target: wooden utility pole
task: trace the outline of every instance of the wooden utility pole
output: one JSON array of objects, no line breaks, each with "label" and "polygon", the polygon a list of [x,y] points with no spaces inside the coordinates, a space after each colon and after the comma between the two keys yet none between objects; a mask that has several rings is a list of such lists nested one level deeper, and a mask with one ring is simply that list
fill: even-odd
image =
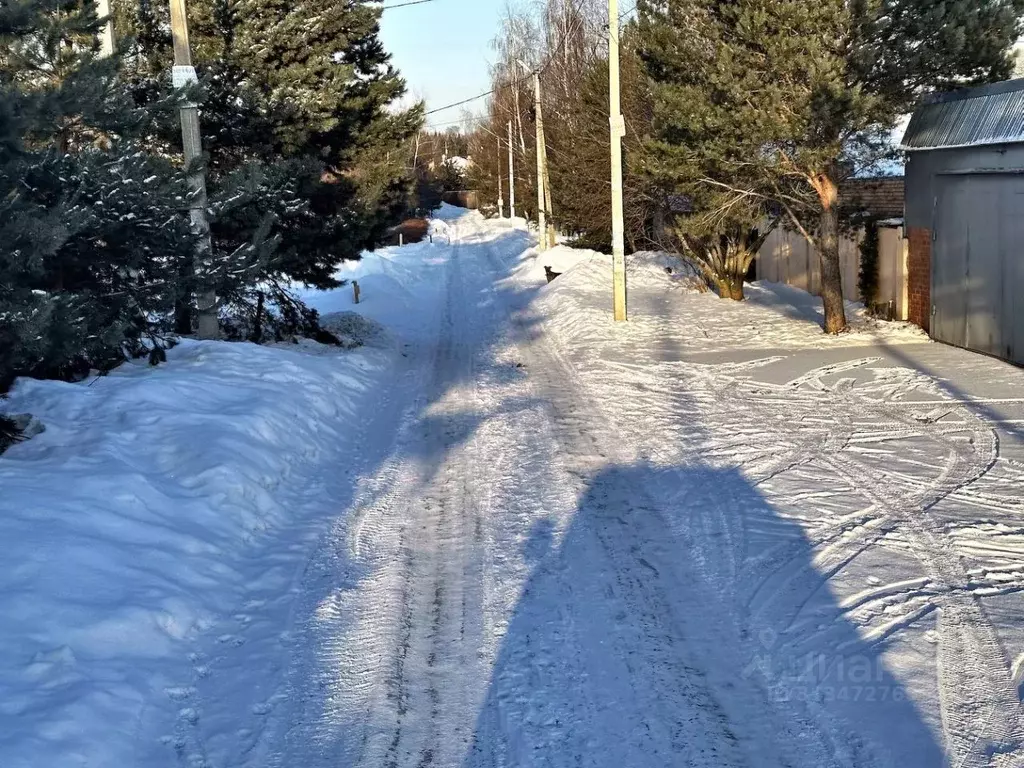
[{"label": "wooden utility pole", "polygon": [[113,55],[114,51],[114,29],[109,0],[96,0],[96,8],[97,16],[101,19],[106,19],[103,28],[100,33],[99,37],[101,57],[109,57]]},{"label": "wooden utility pole", "polygon": [[514,159],[512,124],[512,120],[508,121],[509,165],[509,184],[510,206],[510,218],[516,218],[515,201]]},{"label": "wooden utility pole", "polygon": [[[190,216],[193,230],[199,237],[193,270],[200,280],[196,298],[198,313],[198,336],[203,339],[213,339],[219,337],[219,329],[216,294],[202,283],[209,272],[209,262],[212,255],[212,244],[207,213],[207,196],[205,170],[200,162],[202,154],[198,104],[182,101],[179,106],[184,156],[188,177]],[[197,82],[197,77],[191,59],[185,0],[170,0],[170,17],[174,56],[173,83],[177,89]]]},{"label": "wooden utility pole", "polygon": [[537,155],[537,181],[539,246],[540,250],[547,250],[549,246],[546,219],[545,168],[545,143],[541,99],[541,90],[539,72],[534,72],[535,112]]},{"label": "wooden utility pole", "polygon": [[502,187],[501,150],[501,142],[499,137],[497,140],[498,152],[497,157],[498,169],[497,173],[498,185],[498,218],[504,218],[504,203]]},{"label": "wooden utility pole", "polygon": [[613,312],[615,321],[627,321],[627,300],[624,247],[623,179],[621,142],[625,132],[625,125],[620,102],[619,23],[618,0],[609,0],[610,125],[611,135],[612,236],[613,266]]}]

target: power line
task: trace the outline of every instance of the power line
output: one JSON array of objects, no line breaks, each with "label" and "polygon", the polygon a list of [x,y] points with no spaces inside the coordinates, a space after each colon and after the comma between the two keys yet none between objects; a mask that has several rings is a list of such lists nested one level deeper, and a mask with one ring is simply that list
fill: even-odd
[{"label": "power line", "polygon": [[[470,103],[494,94],[502,87],[516,85],[527,81],[533,77],[533,71],[527,75],[500,85],[485,92],[469,98],[429,110],[424,113],[424,117]],[[547,60],[544,65],[535,70],[537,74],[542,74],[548,69],[565,45],[572,32],[566,32],[561,38],[553,50],[548,53]],[[578,18],[581,12],[583,0],[577,0],[573,7]],[[465,120],[459,120],[424,127],[439,127],[461,123]],[[426,2],[432,2],[436,0],[414,0],[401,5],[413,5]],[[384,10],[390,7],[402,7],[397,5],[395,6],[386,6]]]},{"label": "power line", "polygon": [[[445,122],[439,123],[426,124],[423,126],[424,130],[429,130],[448,126],[461,124],[465,122],[464,118]],[[473,118],[475,120],[479,118]]]},{"label": "power line", "polygon": [[635,2],[632,7],[625,11],[619,14],[619,18],[620,22],[622,21],[629,15],[638,9],[639,4],[639,0]]},{"label": "power line", "polygon": [[[533,77],[534,73],[541,74],[545,72],[560,52],[570,35],[568,33],[563,35],[557,46],[550,52],[544,65],[525,76],[507,83],[502,83],[499,87],[507,85],[516,85]],[[463,105],[494,94],[499,88],[492,88],[491,90],[463,100],[424,112],[425,116]],[[581,12],[583,0],[579,0],[573,7],[577,15]],[[435,0],[414,0],[411,4],[415,4],[419,2],[431,2]]]},{"label": "power line", "polygon": [[410,0],[407,2],[398,3],[396,4],[383,6],[380,10],[385,11],[410,6],[418,5],[431,2],[435,2],[437,0]]},{"label": "power line", "polygon": [[494,93],[496,89],[492,89],[484,93],[453,103],[424,112],[424,116],[430,115],[472,102],[490,95]]}]

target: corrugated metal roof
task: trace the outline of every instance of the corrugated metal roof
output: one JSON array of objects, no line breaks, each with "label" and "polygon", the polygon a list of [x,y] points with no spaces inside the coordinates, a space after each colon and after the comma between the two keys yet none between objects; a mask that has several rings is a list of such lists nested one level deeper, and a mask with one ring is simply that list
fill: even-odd
[{"label": "corrugated metal roof", "polygon": [[926,98],[913,115],[900,147],[909,151],[931,149],[964,147],[994,144],[1024,142],[1024,78],[943,94],[935,94]]}]

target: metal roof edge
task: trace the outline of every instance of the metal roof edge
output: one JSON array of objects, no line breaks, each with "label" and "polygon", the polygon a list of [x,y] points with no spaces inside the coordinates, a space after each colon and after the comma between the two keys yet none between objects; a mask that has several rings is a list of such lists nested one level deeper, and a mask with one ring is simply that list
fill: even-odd
[{"label": "metal roof edge", "polygon": [[908,146],[902,143],[897,147],[901,151],[909,153],[915,153],[931,151],[961,149],[969,148],[1002,146],[1011,146],[1024,143],[1024,135],[1020,138],[1012,139],[1004,138],[977,141],[966,143],[953,144],[937,146]]},{"label": "metal roof edge", "polygon": [[1024,91],[1024,77],[977,86],[963,88],[946,92],[934,92],[925,96],[920,103],[919,107],[968,99],[1002,94],[1020,91]]}]

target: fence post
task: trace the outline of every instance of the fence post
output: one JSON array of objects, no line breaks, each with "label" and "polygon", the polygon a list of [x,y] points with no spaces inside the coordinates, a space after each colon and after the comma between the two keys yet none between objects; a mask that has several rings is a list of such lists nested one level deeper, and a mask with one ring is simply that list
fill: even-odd
[{"label": "fence post", "polygon": [[353,289],[354,303],[359,305],[360,301],[360,297],[361,291],[358,282],[359,281],[353,280]]},{"label": "fence post", "polygon": [[909,321],[909,239],[905,228],[901,228],[899,232],[901,244],[901,273],[900,277],[901,287],[901,305],[899,313],[900,320]]}]

